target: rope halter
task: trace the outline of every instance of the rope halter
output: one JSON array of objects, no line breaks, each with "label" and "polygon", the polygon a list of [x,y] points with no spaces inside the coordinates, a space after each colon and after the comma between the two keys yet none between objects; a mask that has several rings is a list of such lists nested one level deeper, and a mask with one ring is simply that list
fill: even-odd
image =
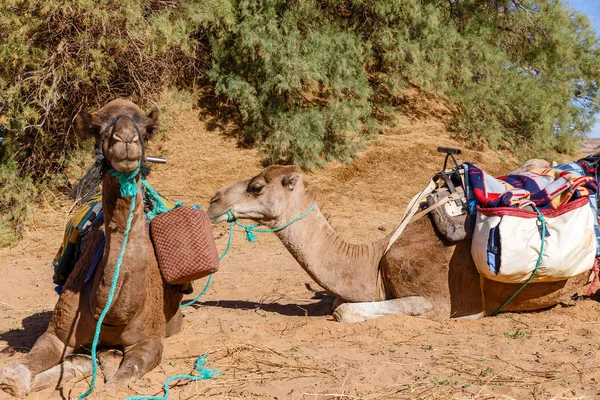
[{"label": "rope halter", "polygon": [[305,212],[301,215],[281,226],[270,229],[258,229],[259,224],[247,225],[242,223],[238,221],[238,218],[232,209],[227,212],[227,222],[233,223],[238,226],[242,227],[245,231],[246,235],[246,239],[250,242],[254,242],[256,240],[256,236],[253,232],[262,233],[267,233],[280,231],[286,228],[296,222],[307,216],[316,206],[316,202],[313,202],[312,206]]}]

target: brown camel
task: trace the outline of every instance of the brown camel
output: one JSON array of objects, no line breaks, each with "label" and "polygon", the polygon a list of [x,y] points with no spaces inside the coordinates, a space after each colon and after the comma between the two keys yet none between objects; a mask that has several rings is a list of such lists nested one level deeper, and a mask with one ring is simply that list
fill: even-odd
[{"label": "brown camel", "polygon": [[[0,387],[13,396],[22,397],[33,391],[59,383],[67,377],[86,375],[91,371],[91,361],[75,355],[65,359],[78,349],[92,343],[97,321],[106,304],[122,243],[132,200],[131,196],[121,197],[119,181],[109,172],[102,176],[102,207],[104,214],[104,230],[106,237],[104,252],[90,280],[84,283],[96,245],[88,245],[66,282],[55,307],[47,330],[36,342],[30,352],[19,361],[6,365],[0,372]],[[102,324],[100,343],[105,346],[113,346],[123,349],[123,359],[115,373],[107,377],[104,389],[115,388],[137,379],[158,365],[161,360],[165,335],[173,334],[181,330],[182,318],[179,306],[182,296],[178,286],[164,284],[155,257],[145,217],[142,195],[138,192],[128,239],[112,304]],[[144,141],[158,126],[158,113],[155,109],[148,117],[136,104],[123,99],[118,99],[110,102],[92,115],[84,111],[75,118],[75,126],[78,133],[94,137],[104,156],[105,169],[112,169],[124,173],[133,172],[144,159]],[[91,242],[97,241],[102,235],[100,231],[92,234]],[[135,178],[137,189],[141,188],[139,172]]]},{"label": "brown camel", "polygon": [[[302,267],[319,285],[346,302],[335,310],[334,315],[340,321],[359,321],[388,314],[422,315],[434,319],[453,317],[474,318],[492,314],[520,285],[501,283],[481,278],[470,256],[471,240],[449,243],[435,231],[430,218],[422,218],[408,225],[400,237],[384,255],[391,235],[367,244],[350,244],[337,235],[317,206],[303,218],[275,233]],[[219,190],[211,200],[208,214],[215,224],[227,220],[229,210],[238,218],[251,220],[271,228],[280,227],[309,210],[315,198],[304,182],[299,170],[293,166],[271,166],[251,179],[234,183]],[[582,274],[570,279],[549,283],[533,283],[528,285],[505,307],[503,311],[518,311],[535,310],[549,307],[567,299],[586,283],[589,274]]]}]

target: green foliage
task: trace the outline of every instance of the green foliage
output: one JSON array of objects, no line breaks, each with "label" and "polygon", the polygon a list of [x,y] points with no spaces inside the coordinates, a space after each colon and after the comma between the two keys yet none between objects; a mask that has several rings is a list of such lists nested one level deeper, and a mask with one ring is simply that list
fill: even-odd
[{"label": "green foliage", "polygon": [[598,110],[598,84],[600,76],[600,54],[597,39],[586,18],[565,6],[558,0],[530,0],[517,2],[508,0],[463,0],[459,1],[411,0],[396,2],[385,0],[364,1],[353,0],[348,25],[351,29],[360,31],[373,51],[369,69],[379,75],[374,87],[391,100],[403,87],[414,86],[423,91],[446,94],[461,110],[452,124],[455,130],[476,144],[483,138],[491,145],[536,155],[549,151],[573,152],[578,142],[591,127],[593,116]]},{"label": "green foliage", "polygon": [[252,1],[244,0],[237,3],[237,22],[227,31],[212,37],[211,46],[213,65],[209,75],[215,83],[215,92],[234,101],[247,125],[243,137],[245,141],[260,144],[265,153],[267,163],[290,162],[306,167],[318,166],[331,159],[346,160],[355,155],[366,133],[365,124],[372,111],[369,101],[371,89],[362,67],[368,55],[367,49],[355,32],[345,29],[324,14],[319,3],[314,1],[293,2],[280,0]]},{"label": "green foliage", "polygon": [[0,247],[10,245],[16,242],[23,230],[23,223],[30,217],[31,211],[31,199],[35,197],[37,192],[36,188],[30,178],[23,178],[19,176],[14,162],[8,162],[0,165]]},{"label": "green foliage", "polygon": [[374,106],[393,104],[406,88],[416,88],[425,93],[446,95],[461,110],[450,126],[462,137],[467,137],[472,144],[486,142],[492,146],[520,152],[522,156],[542,156],[550,152],[574,153],[579,141],[590,128],[597,110],[600,53],[597,39],[586,18],[556,0],[486,0],[443,1],[439,0],[347,0],[299,1],[267,0],[260,1],[238,0],[234,11],[235,23],[226,31],[211,32],[211,47],[213,66],[209,74],[215,85],[216,92],[233,101],[247,125],[243,135],[244,141],[257,143],[263,148],[267,162],[291,162],[309,167],[334,158],[345,160],[354,155],[372,128]]},{"label": "green foliage", "polygon": [[6,149],[17,162],[20,174],[30,174],[38,181],[64,169],[65,155],[78,144],[71,125],[74,115],[84,107],[104,104],[108,99],[120,96],[145,98],[154,96],[167,85],[191,81],[201,70],[199,64],[207,58],[195,51],[202,47],[192,35],[198,28],[182,18],[173,16],[171,9],[176,2],[131,0],[104,1],[78,0],[69,2],[5,0],[0,7],[0,85],[0,122],[8,131]]}]

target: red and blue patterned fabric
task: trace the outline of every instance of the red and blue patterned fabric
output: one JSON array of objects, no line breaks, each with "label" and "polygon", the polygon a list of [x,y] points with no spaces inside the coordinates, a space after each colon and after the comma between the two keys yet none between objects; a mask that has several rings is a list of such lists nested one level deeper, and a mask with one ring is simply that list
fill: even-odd
[{"label": "red and blue patterned fabric", "polygon": [[557,209],[568,202],[581,197],[595,197],[599,187],[594,177],[554,168],[534,171],[527,171],[518,175],[511,175],[495,178],[470,163],[467,163],[469,181],[474,197],[482,207],[514,207],[521,208],[533,205],[542,210],[547,209]]}]

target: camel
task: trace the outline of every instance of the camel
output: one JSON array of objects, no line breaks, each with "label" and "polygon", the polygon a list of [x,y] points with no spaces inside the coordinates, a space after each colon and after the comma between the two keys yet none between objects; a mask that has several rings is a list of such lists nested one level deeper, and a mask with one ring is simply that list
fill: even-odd
[{"label": "camel", "polygon": [[[275,233],[309,276],[326,290],[345,302],[334,310],[334,319],[347,322],[360,321],[389,314],[416,315],[438,320],[450,317],[472,319],[491,314],[522,285],[502,283],[481,278],[470,255],[471,239],[451,243],[436,232],[430,218],[422,218],[410,223],[386,253],[392,234],[364,245],[349,243],[337,234],[316,205],[307,215]],[[239,219],[249,219],[271,228],[284,226],[310,209],[315,202],[315,197],[304,181],[298,168],[294,166],[271,166],[252,178],[229,185],[217,191],[211,201],[207,213],[214,223],[226,221],[233,215]],[[570,279],[556,282],[528,284],[502,311],[531,311],[550,307],[568,299],[587,282],[589,274],[581,274]]]},{"label": "camel", "polygon": [[[88,245],[69,276],[54,309],[46,332],[39,337],[29,353],[20,360],[6,365],[0,372],[0,388],[16,397],[22,397],[31,392],[50,386],[57,386],[66,378],[89,374],[92,368],[90,359],[73,353],[80,348],[91,344],[99,316],[106,305],[113,276],[121,249],[132,200],[131,196],[121,197],[119,182],[113,172],[130,173],[145,161],[144,141],[158,126],[158,111],[154,110],[147,116],[136,104],[124,99],[115,99],[93,114],[83,111],[78,114],[74,122],[78,134],[95,137],[97,153],[104,156],[104,172],[102,176],[102,207],[104,214],[105,247],[101,258],[87,283],[86,278],[96,247],[96,243],[102,236],[101,230],[93,232]],[[158,365],[162,357],[164,338],[180,331],[182,326],[182,316],[179,306],[182,296],[177,285],[164,285],[155,256],[144,212],[143,198],[140,193],[136,198],[128,239],[112,304],[103,322],[99,341],[103,346],[117,347],[123,350],[123,359],[115,373],[106,377],[103,390],[114,390],[142,376]],[[141,187],[140,174],[134,176],[138,194]]]},{"label": "camel", "polygon": [[531,170],[551,168],[556,166],[559,164],[555,161],[552,161],[552,163],[542,159],[530,159],[520,166],[508,172],[507,175],[517,175],[523,172]]}]

